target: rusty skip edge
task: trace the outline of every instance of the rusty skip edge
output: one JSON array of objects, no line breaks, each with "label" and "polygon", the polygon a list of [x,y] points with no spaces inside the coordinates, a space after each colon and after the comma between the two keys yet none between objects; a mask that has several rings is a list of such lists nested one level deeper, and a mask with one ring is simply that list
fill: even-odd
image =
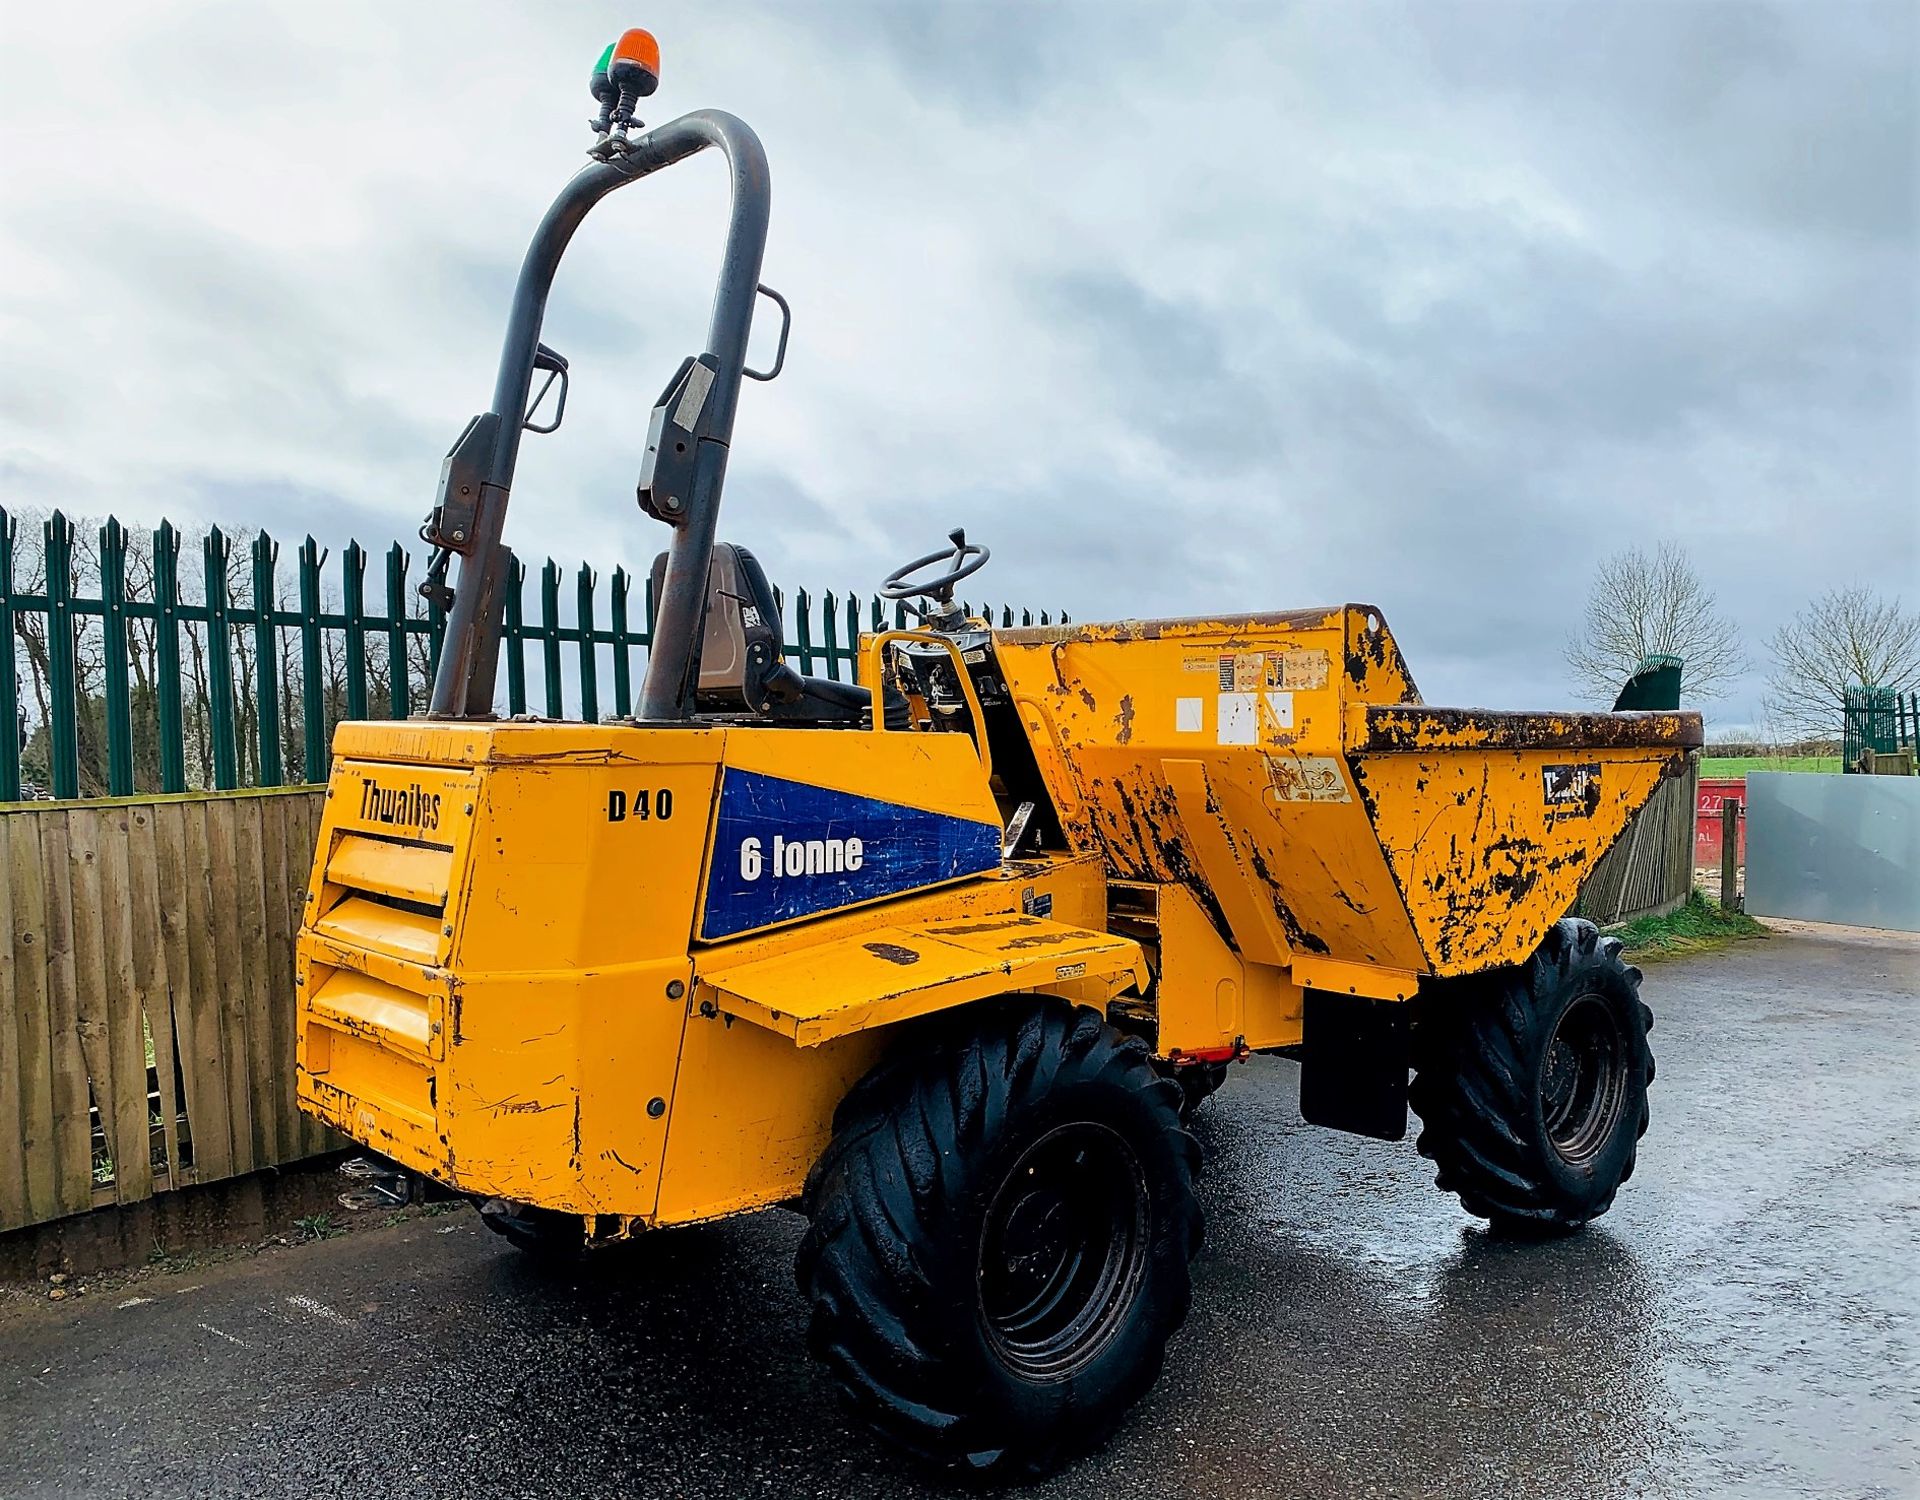
[{"label": "rusty skip edge", "polygon": [[1222,631],[1256,631],[1264,629],[1324,629],[1338,622],[1345,609],[1373,610],[1368,605],[1337,605],[1324,607],[1261,613],[1222,614],[1171,619],[1076,623],[1054,626],[995,628],[994,640],[1017,645],[1040,645],[1079,641],[1133,641],[1213,634]]},{"label": "rusty skip edge", "polygon": [[1551,713],[1439,708],[1415,705],[1369,705],[1366,711],[1364,739],[1352,748],[1352,753],[1384,753],[1472,748],[1494,750],[1581,750],[1628,749],[1695,750],[1704,744],[1703,716],[1695,712],[1599,713]]}]

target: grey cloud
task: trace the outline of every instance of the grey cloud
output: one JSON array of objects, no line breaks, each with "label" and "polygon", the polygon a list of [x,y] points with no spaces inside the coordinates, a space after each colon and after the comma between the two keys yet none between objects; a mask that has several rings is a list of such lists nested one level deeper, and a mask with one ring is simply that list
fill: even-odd
[{"label": "grey cloud", "polygon": [[[790,371],[743,402],[722,532],[755,547],[784,588],[863,588],[961,523],[996,551],[982,594],[1091,617],[1366,600],[1386,611],[1429,698],[1513,705],[1567,701],[1558,650],[1598,557],[1619,544],[1681,540],[1755,642],[1806,597],[1852,581],[1911,594],[1920,563],[1916,469],[1916,14],[1907,4],[1535,6],[820,4],[723,13],[662,0],[666,108],[717,102],[761,125],[776,167],[767,279],[796,300]],[[104,22],[53,19],[9,48],[33,72],[0,96],[9,203],[0,231],[0,304],[14,357],[0,377],[0,503],[182,507],[277,531],[410,537],[447,444],[486,394],[524,238],[581,147],[578,66],[619,19],[609,10],[339,6],[324,45],[296,45],[298,12],[266,4],[111,22],[142,43],[158,27],[165,169],[134,191],[90,174],[76,146],[91,105],[48,82],[62,48],[91,47]],[[663,538],[631,501],[646,407],[704,322],[719,204],[696,171],[588,223],[554,291],[546,337],[576,361],[567,428],[526,448],[510,534],[521,551],[644,567]],[[292,130],[316,205],[310,237],[249,215],[227,155],[273,129]],[[420,40],[455,25],[460,75],[419,69]],[[274,88],[236,56],[291,58]],[[1754,713],[1758,675],[1721,712],[1730,725]]]}]

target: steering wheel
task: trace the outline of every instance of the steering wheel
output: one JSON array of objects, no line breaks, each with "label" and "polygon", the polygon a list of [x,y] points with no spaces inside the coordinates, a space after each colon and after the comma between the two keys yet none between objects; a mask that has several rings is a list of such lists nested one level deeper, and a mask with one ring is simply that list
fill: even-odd
[{"label": "steering wheel", "polygon": [[[880,592],[883,597],[899,601],[924,598],[943,605],[951,604],[954,585],[978,571],[990,559],[990,551],[985,546],[967,543],[963,527],[949,532],[950,548],[932,552],[897,569],[881,584]],[[944,571],[927,579],[916,581],[910,576],[943,560],[948,565]]]}]

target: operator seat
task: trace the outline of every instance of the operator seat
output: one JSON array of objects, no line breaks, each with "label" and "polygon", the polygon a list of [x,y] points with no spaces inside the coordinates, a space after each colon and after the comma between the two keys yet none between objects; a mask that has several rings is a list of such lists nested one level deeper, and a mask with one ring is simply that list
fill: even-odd
[{"label": "operator seat", "polygon": [[[783,661],[780,610],[774,591],[755,555],[738,544],[715,542],[712,554],[696,690],[696,710],[712,713],[749,712],[774,722],[829,727],[856,727],[869,721],[870,693],[861,686],[800,674]],[[660,597],[667,557],[663,551],[654,561],[651,571],[654,598]],[[896,717],[892,693],[887,694],[889,727]],[[900,727],[904,727],[905,699],[900,700]]]}]

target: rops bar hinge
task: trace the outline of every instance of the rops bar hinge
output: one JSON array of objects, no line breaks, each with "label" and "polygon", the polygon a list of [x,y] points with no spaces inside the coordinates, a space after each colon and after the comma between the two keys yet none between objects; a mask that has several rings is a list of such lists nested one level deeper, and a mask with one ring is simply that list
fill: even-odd
[{"label": "rops bar hinge", "polygon": [[472,548],[481,503],[505,504],[506,490],[486,483],[483,477],[493,458],[500,418],[491,412],[472,417],[443,462],[435,504],[418,533],[433,551],[428,570],[417,592],[431,604],[443,610],[452,607],[453,591],[445,579],[451,556],[456,553],[467,555]]}]

